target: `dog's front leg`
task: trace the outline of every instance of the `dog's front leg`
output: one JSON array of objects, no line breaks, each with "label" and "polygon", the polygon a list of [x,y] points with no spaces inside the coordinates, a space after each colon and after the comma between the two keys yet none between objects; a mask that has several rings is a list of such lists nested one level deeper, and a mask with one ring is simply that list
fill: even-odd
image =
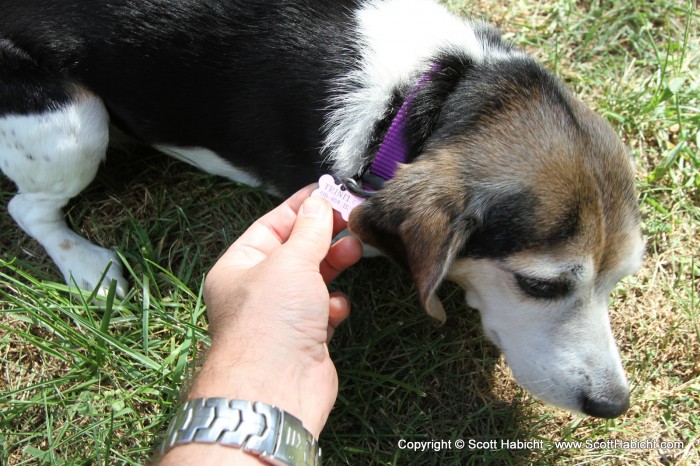
[{"label": "dog's front leg", "polygon": [[49,104],[44,112],[23,114],[17,111],[11,114],[0,115],[0,166],[3,172],[15,182],[19,192],[10,202],[8,210],[20,227],[42,245],[59,268],[68,284],[76,283],[81,289],[92,290],[99,287],[102,294],[107,290],[111,281],[117,280],[117,294],[124,295],[127,287],[121,272],[118,259],[113,252],[93,244],[69,229],[64,219],[62,207],[92,181],[105,154],[108,140],[108,114],[101,100],[90,94],[78,91],[71,102],[62,104],[58,109]]}]

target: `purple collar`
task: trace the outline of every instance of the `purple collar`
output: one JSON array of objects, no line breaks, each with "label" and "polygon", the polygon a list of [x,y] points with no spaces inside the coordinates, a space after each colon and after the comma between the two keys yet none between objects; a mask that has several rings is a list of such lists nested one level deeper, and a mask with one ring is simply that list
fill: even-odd
[{"label": "purple collar", "polygon": [[428,83],[435,72],[441,69],[440,64],[434,64],[420,79],[409,93],[390,125],[368,170],[361,178],[364,182],[362,188],[359,187],[357,181],[353,179],[345,180],[348,188],[356,194],[366,197],[376,194],[375,190],[381,188],[384,182],[393,178],[399,164],[407,161],[410,148],[405,133],[408,122],[408,110],[418,91]]}]

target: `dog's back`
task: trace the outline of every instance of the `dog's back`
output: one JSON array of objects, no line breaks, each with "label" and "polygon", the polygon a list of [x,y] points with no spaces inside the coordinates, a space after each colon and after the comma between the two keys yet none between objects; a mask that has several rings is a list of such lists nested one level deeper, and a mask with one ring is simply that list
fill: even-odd
[{"label": "dog's back", "polygon": [[199,0],[182,2],[162,0],[112,2],[49,0],[38,3],[12,0],[4,3],[0,27],[1,79],[5,87],[0,96],[0,115],[38,113],[72,103],[80,87],[100,97],[108,110],[113,124],[146,143],[182,147],[204,147],[254,172],[254,164],[245,163],[248,158],[269,159],[270,165],[316,166],[315,172],[289,170],[269,180],[275,173],[255,174],[286,194],[294,191],[298,186],[314,181],[321,172],[318,149],[323,144],[323,117],[331,104],[329,84],[353,68],[359,53],[352,12],[357,2],[289,1],[248,2],[244,5]]}]

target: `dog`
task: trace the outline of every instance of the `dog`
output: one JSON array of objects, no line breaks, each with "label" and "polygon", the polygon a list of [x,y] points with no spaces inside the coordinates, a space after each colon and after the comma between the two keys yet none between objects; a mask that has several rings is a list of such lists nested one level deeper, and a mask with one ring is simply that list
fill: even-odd
[{"label": "dog", "polygon": [[[328,174],[362,201],[350,214],[349,229],[411,272],[426,313],[443,323],[447,316],[435,292],[442,281],[452,280],[466,290],[466,304],[480,311],[485,333],[504,353],[517,381],[538,398],[568,410],[604,418],[617,417],[629,408],[628,385],[609,322],[607,300],[616,282],[639,269],[644,251],[631,157],[610,126],[576,99],[566,87],[522,51],[504,41],[497,30],[483,23],[457,18],[430,0],[277,0],[234,2],[221,0],[42,0],[4,0],[0,20],[0,168],[19,188],[7,209],[20,227],[43,245],[67,281],[89,290],[116,281],[120,295],[128,288],[113,252],[93,244],[66,227],[61,208],[90,183],[105,156],[110,123],[134,137],[206,171],[285,195]],[[391,160],[390,176],[380,180],[370,169],[389,136],[399,137],[399,157]]]}]

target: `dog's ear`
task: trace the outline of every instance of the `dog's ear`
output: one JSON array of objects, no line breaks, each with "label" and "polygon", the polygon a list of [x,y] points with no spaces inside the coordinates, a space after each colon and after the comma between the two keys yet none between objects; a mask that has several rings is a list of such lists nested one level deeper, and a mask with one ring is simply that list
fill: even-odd
[{"label": "dog's ear", "polygon": [[376,247],[396,262],[409,270],[416,284],[422,304],[427,313],[441,323],[445,323],[446,315],[442,304],[436,295],[436,291],[473,228],[473,223],[464,213],[464,203],[454,201],[442,187],[418,186],[404,186],[398,180],[392,180],[385,188],[356,208],[351,214],[349,228],[365,242]]}]

